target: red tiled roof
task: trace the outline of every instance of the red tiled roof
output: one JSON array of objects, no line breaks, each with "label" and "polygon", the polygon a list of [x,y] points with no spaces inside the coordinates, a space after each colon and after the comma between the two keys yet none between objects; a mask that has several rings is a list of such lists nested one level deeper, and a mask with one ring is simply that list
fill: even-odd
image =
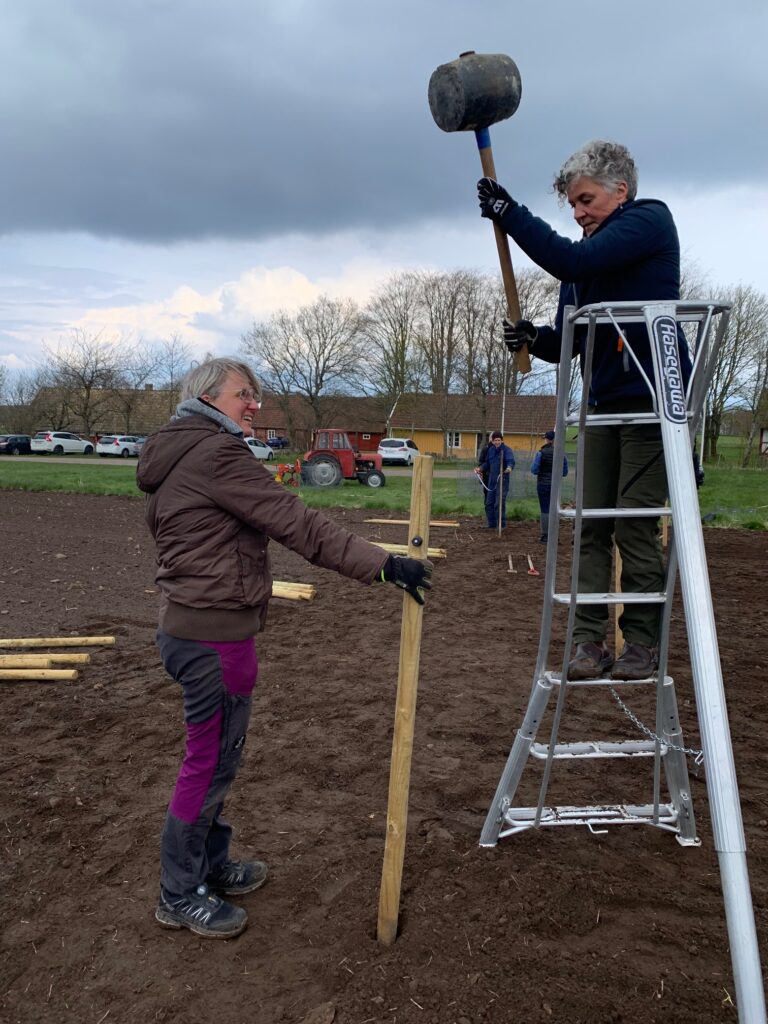
[{"label": "red tiled roof", "polygon": [[[500,428],[502,424],[502,396],[494,395],[419,394],[402,396],[397,406],[392,422],[392,428],[408,432],[415,429],[432,430],[481,431]],[[503,429],[509,433],[539,434],[554,427],[556,412],[556,396],[548,395],[532,396],[507,396],[504,410]]]}]

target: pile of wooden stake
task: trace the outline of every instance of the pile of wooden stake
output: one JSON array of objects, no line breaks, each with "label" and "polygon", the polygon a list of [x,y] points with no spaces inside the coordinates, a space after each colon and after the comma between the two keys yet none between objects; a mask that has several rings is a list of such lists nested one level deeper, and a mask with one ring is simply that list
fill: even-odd
[{"label": "pile of wooden stake", "polygon": [[[10,654],[0,653],[0,680],[67,681],[72,681],[78,678],[78,670],[68,666],[89,664],[91,655],[87,653],[64,653],[59,649],[70,647],[99,646],[113,646],[116,638],[108,636],[76,637],[26,638],[0,639],[0,650],[11,650],[18,652]],[[42,653],[27,653],[28,649],[53,648]],[[19,648],[25,653],[18,653]]]}]

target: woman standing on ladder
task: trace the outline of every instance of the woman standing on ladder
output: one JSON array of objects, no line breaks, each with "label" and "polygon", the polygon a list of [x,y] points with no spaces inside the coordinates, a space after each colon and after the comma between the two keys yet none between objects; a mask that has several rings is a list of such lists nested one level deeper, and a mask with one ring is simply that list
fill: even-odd
[{"label": "woman standing on ladder", "polygon": [[[477,183],[481,213],[501,226],[533,261],[562,282],[555,328],[535,326],[529,321],[503,322],[505,342],[513,352],[527,345],[532,355],[549,362],[559,362],[564,306],[623,300],[679,300],[680,268],[679,240],[672,215],[664,203],[651,199],[637,199],[637,171],[630,153],[623,145],[599,140],[586,144],[566,161],[554,181],[555,192],[568,202],[584,235],[578,242],[565,238],[514,200],[502,186],[488,177]],[[668,492],[659,425],[627,424],[620,426],[586,426],[583,492],[585,508],[639,508],[663,506]],[[613,534],[623,559],[622,591],[643,593],[663,590],[664,569],[656,517],[587,518],[583,519],[578,586],[579,592],[606,593],[610,590]],[[627,603],[619,623],[626,642],[616,662],[606,643],[608,612],[606,605],[578,605],[573,636],[576,647],[567,671],[570,679],[591,679],[609,673],[620,680],[652,677],[658,667],[659,605]],[[638,413],[652,410],[652,398],[645,380],[613,328],[601,325],[596,329],[590,392],[590,413]],[[627,327],[625,335],[649,380],[654,379],[651,349],[644,324]],[[692,368],[684,334],[677,330],[683,382],[687,385]],[[586,328],[577,328],[574,347],[584,369]]]}]

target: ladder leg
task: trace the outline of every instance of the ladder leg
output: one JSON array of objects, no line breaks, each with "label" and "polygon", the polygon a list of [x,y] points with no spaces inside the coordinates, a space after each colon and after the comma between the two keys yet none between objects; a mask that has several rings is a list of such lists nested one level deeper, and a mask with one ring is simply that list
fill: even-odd
[{"label": "ladder leg", "polygon": [[663,732],[665,740],[670,744],[664,757],[665,769],[671,800],[678,813],[679,834],[675,837],[682,846],[697,846],[701,844],[697,837],[686,755],[680,748],[684,746],[682,730],[680,726],[676,699],[673,681],[667,676],[662,689]]},{"label": "ladder leg", "polygon": [[516,736],[483,827],[480,838],[480,847],[491,847],[496,845],[506,809],[510,804],[518,785],[552,691],[552,684],[541,677],[535,683],[532,689],[527,710],[522,724]]},{"label": "ladder leg", "polygon": [[765,1024],[766,1015],[755,924],[746,861],[746,847],[718,647],[687,420],[672,391],[665,388],[671,370],[679,365],[674,307],[646,307],[645,315],[652,344],[661,426],[679,564],[679,574],[685,612],[694,688],[701,733],[715,847],[719,858],[739,1017],[741,1024]]},{"label": "ladder leg", "polygon": [[744,851],[732,852],[721,851],[718,855],[734,977],[739,1021],[745,1024],[766,1024],[766,1010],[760,961],[750,894],[750,887]]}]

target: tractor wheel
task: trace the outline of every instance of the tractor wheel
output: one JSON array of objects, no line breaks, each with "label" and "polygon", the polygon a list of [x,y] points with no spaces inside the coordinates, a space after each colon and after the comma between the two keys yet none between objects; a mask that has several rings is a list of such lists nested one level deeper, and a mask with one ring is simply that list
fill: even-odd
[{"label": "tractor wheel", "polygon": [[379,488],[384,486],[386,481],[383,471],[379,470],[373,470],[368,473],[365,483],[370,487],[375,488]]},{"label": "tractor wheel", "polygon": [[309,481],[316,486],[338,486],[342,480],[342,472],[339,463],[333,458],[322,456],[316,456],[303,465],[308,471]]}]

